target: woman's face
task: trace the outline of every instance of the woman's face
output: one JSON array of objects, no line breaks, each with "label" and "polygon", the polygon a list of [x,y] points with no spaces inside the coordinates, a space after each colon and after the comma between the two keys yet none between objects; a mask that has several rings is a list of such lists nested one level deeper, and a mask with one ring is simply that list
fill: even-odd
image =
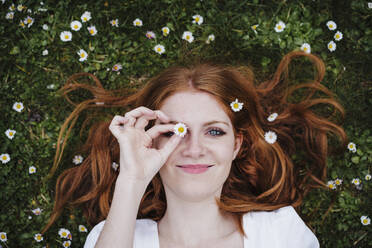
[{"label": "woman's face", "polygon": [[[173,152],[159,172],[166,191],[167,197],[171,194],[185,200],[196,201],[212,196],[220,196],[223,185],[229,174],[232,162],[235,158],[241,146],[242,139],[239,135],[235,140],[232,124],[228,116],[213,96],[207,93],[201,92],[184,91],[174,94],[166,99],[160,109],[167,115],[174,124],[179,122],[184,123],[187,127],[187,133]],[[188,172],[178,166],[191,165],[200,164],[212,166],[205,171],[201,173],[196,174]],[[154,146],[161,149],[173,133],[168,133],[160,135],[154,142]],[[155,124],[161,123],[158,119]]]}]

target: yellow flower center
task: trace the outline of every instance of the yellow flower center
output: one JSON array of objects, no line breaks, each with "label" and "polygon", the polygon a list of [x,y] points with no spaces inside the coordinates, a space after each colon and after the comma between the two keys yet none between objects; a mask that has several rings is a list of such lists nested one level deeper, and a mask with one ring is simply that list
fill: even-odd
[{"label": "yellow flower center", "polygon": [[137,20],[136,25],[140,25],[140,24]]},{"label": "yellow flower center", "polygon": [[199,22],[200,18],[198,17],[196,17],[195,20],[197,22]]},{"label": "yellow flower center", "polygon": [[114,66],[114,70],[117,70],[119,68],[116,66]]},{"label": "yellow flower center", "polygon": [[187,40],[191,38],[190,37],[188,34],[186,37]]},{"label": "yellow flower center", "polygon": [[184,132],[184,128],[183,127],[179,127],[178,130],[181,134],[182,133]]},{"label": "yellow flower center", "polygon": [[75,24],[74,27],[76,29],[78,29],[78,25]]},{"label": "yellow flower center", "polygon": [[66,34],[64,38],[66,39],[69,39],[69,36],[67,35]]},{"label": "yellow flower center", "polygon": [[20,26],[24,27],[26,25],[22,22],[20,22]]},{"label": "yellow flower center", "polygon": [[281,25],[278,25],[278,28],[279,30],[282,29]]},{"label": "yellow flower center", "polygon": [[9,132],[9,135],[12,136],[13,136],[13,132]]},{"label": "yellow flower center", "polygon": [[7,158],[8,157],[4,155],[2,158],[2,160],[6,160]]},{"label": "yellow flower center", "polygon": [[332,48],[334,46],[331,44],[330,43],[329,48]]},{"label": "yellow flower center", "polygon": [[257,25],[254,25],[252,27],[255,31],[257,27]]},{"label": "yellow flower center", "polygon": [[85,57],[85,53],[81,53],[80,57],[81,55],[81,58],[83,58]]},{"label": "yellow flower center", "polygon": [[41,236],[39,235],[37,235],[36,238],[37,240],[41,240]]},{"label": "yellow flower center", "polygon": [[19,109],[21,108],[21,105],[19,104],[17,104],[16,108]]},{"label": "yellow flower center", "polygon": [[234,105],[234,108],[238,108],[239,106],[239,104],[238,103],[234,103],[233,107]]},{"label": "yellow flower center", "polygon": [[27,19],[27,23],[29,24],[33,21],[31,19]]},{"label": "yellow flower center", "polygon": [[161,52],[161,48],[159,46],[157,49],[158,52]]},{"label": "yellow flower center", "polygon": [[5,239],[7,237],[3,234],[1,234],[1,239]]},{"label": "yellow flower center", "polygon": [[87,21],[87,18],[85,17],[82,18],[84,19],[82,20]]},{"label": "yellow flower center", "polygon": [[94,30],[92,28],[90,31],[91,34],[94,34]]},{"label": "yellow flower center", "polygon": [[368,222],[367,218],[366,220],[365,218],[363,221],[364,224],[367,224]]},{"label": "yellow flower center", "polygon": [[336,38],[339,38],[341,36],[338,34],[336,34]]},{"label": "yellow flower center", "polygon": [[115,19],[113,22],[114,26],[116,23]]},{"label": "yellow flower center", "polygon": [[68,235],[67,234],[66,232],[62,232],[62,236],[64,237]]},{"label": "yellow flower center", "polygon": [[331,24],[328,26],[331,28],[333,28],[333,25]]},{"label": "yellow flower center", "polygon": [[309,49],[306,47],[304,47],[304,51],[307,51]]},{"label": "yellow flower center", "polygon": [[333,189],[334,185],[332,183],[331,185],[330,183],[329,188]]}]

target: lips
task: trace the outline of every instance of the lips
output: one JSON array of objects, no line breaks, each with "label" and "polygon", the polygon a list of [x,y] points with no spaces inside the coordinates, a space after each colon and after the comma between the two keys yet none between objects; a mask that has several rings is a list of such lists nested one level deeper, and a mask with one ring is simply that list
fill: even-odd
[{"label": "lips", "polygon": [[202,164],[186,164],[184,165],[177,165],[177,167],[186,168],[194,169],[207,168],[211,167],[214,165]]}]

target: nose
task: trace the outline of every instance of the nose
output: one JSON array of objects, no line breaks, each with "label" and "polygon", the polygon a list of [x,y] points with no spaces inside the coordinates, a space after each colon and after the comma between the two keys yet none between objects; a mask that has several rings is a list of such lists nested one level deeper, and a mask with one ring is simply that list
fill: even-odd
[{"label": "nose", "polygon": [[182,151],[182,155],[194,158],[197,158],[203,155],[204,155],[204,147],[202,141],[202,140],[196,133],[192,134],[188,132],[181,142],[182,142],[184,146]]}]

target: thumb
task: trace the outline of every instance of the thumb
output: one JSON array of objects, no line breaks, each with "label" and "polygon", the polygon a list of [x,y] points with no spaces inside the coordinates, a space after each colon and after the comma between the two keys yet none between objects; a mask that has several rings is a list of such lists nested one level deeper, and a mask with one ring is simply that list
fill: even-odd
[{"label": "thumb", "polygon": [[173,152],[182,139],[183,138],[178,135],[173,135],[169,140],[163,147],[164,148],[159,149],[159,154],[160,152],[161,156],[164,160],[163,162],[164,162],[168,159],[169,155]]}]

